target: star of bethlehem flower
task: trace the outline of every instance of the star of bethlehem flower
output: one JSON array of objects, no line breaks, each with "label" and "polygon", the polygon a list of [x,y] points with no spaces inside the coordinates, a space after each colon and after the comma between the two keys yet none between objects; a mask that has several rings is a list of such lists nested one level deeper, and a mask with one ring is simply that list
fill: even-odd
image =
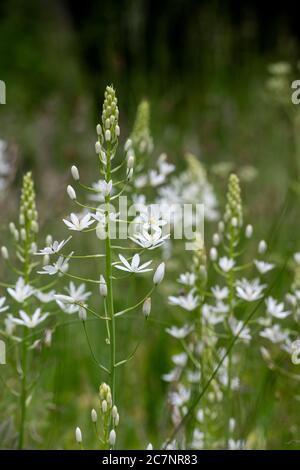
[{"label": "star of bethlehem flower", "polygon": [[256,267],[260,274],[264,274],[272,270],[275,266],[274,264],[268,263],[263,261],[255,260],[254,259],[254,263]]},{"label": "star of bethlehem flower", "polygon": [[111,193],[112,189],[112,180],[111,180],[108,182],[107,182],[104,180],[100,180],[98,183],[98,187],[100,192],[105,196],[107,196]]},{"label": "star of bethlehem flower", "polygon": [[188,286],[194,286],[195,284],[196,279],[196,275],[193,273],[188,272],[180,274],[180,276],[178,280],[179,283]]},{"label": "star of bethlehem flower", "polygon": [[22,303],[34,293],[34,289],[29,285],[25,283],[25,281],[23,277],[19,277],[16,283],[15,288],[8,288],[7,290],[8,292],[17,302]]},{"label": "star of bethlehem flower", "polygon": [[163,237],[161,229],[160,229],[150,233],[145,230],[142,231],[142,233],[138,233],[136,234],[132,237],[130,237],[131,240],[136,243],[143,248],[151,250],[157,248],[161,246],[165,243],[166,240],[170,238],[170,234],[164,235]]},{"label": "star of bethlehem flower", "polygon": [[70,230],[77,231],[81,231],[88,228],[89,226],[95,222],[94,218],[92,218],[92,214],[90,213],[85,214],[77,216],[76,214],[72,213],[70,215],[70,220],[64,219],[63,220],[63,221],[69,229]]},{"label": "star of bethlehem flower", "polygon": [[243,327],[243,321],[239,320],[237,320],[234,318],[230,318],[229,320],[229,324],[232,332],[234,336],[238,336],[239,339],[248,342],[251,340],[250,328],[246,326]]},{"label": "star of bethlehem flower", "polygon": [[211,290],[214,296],[217,300],[223,300],[228,297],[229,293],[229,290],[227,286],[221,287],[218,285],[212,287]]},{"label": "star of bethlehem flower", "polygon": [[219,266],[223,272],[228,272],[233,269],[233,268],[235,265],[235,261],[232,259],[225,256],[219,259]]},{"label": "star of bethlehem flower", "polygon": [[8,310],[9,307],[4,305],[6,300],[6,297],[0,297],[0,313],[2,313]]},{"label": "star of bethlehem flower", "polygon": [[64,273],[68,270],[69,266],[69,257],[72,256],[73,252],[69,255],[70,256],[65,258],[62,256],[60,256],[55,264],[43,266],[42,271],[38,271],[38,274],[43,274],[54,275],[58,273]]},{"label": "star of bethlehem flower", "polygon": [[284,308],[284,302],[278,303],[273,297],[269,296],[265,301],[267,309],[267,313],[272,316],[279,319],[283,319],[290,315],[292,313],[289,311],[285,311]]},{"label": "star of bethlehem flower", "polygon": [[60,241],[62,242],[55,241],[48,246],[40,250],[39,252],[35,253],[35,255],[50,255],[59,253],[64,246],[69,242],[72,237],[70,236],[68,239],[64,240]]},{"label": "star of bethlehem flower", "polygon": [[167,220],[163,219],[160,206],[159,204],[153,204],[146,207],[139,215],[136,220],[137,223],[140,224],[145,231],[153,231],[160,230],[163,225],[164,227],[167,223]]},{"label": "star of bethlehem flower", "polygon": [[195,295],[193,290],[188,293],[189,294],[183,295],[179,295],[178,297],[174,296],[169,296],[169,303],[172,305],[177,305],[188,311],[192,311],[199,306],[200,300],[199,296]]},{"label": "star of bethlehem flower", "polygon": [[55,300],[54,296],[56,292],[55,290],[52,290],[48,292],[44,292],[37,290],[36,289],[34,293],[35,296],[40,302],[44,303],[48,303]]},{"label": "star of bethlehem flower", "polygon": [[263,290],[265,289],[266,285],[262,285],[260,284],[258,279],[255,279],[251,281],[245,280],[247,279],[241,279],[243,280],[238,280],[236,283],[236,293],[238,297],[248,302],[256,301],[257,300],[261,298],[263,294]]},{"label": "star of bethlehem flower", "polygon": [[130,264],[123,255],[119,254],[119,257],[120,261],[124,264],[120,265],[119,264],[115,265],[117,269],[133,273],[142,273],[152,271],[152,268],[147,268],[152,262],[152,260],[148,261],[140,266],[140,258],[139,254],[135,254],[132,259]]},{"label": "star of bethlehem flower", "polygon": [[271,327],[266,328],[262,331],[260,332],[260,336],[269,340],[274,344],[279,343],[286,341],[289,337],[289,335],[287,331],[282,330],[282,328],[277,324],[276,324]]},{"label": "star of bethlehem flower", "polygon": [[193,330],[193,326],[185,325],[183,327],[179,328],[175,326],[171,326],[170,328],[166,328],[165,331],[171,336],[177,339],[182,339],[188,336]]},{"label": "star of bethlehem flower", "polygon": [[34,328],[45,320],[49,315],[49,313],[46,313],[42,314],[41,309],[37,308],[32,316],[29,316],[27,313],[22,310],[19,311],[20,318],[13,317],[12,320],[15,324],[19,325],[24,326],[30,329]]}]

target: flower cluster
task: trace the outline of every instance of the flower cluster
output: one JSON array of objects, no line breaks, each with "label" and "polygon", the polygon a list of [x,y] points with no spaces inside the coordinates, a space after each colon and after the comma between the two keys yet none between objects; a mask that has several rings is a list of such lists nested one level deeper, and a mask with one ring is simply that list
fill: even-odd
[{"label": "flower cluster", "polygon": [[[244,243],[252,236],[253,230],[251,225],[244,226],[239,180],[233,173],[229,178],[227,200],[224,217],[218,224],[218,230],[213,236],[213,244],[209,253],[211,265],[208,271],[206,255],[201,243],[194,253],[191,270],[180,275],[178,281],[181,287],[180,295],[168,297],[170,303],[186,312],[183,326],[171,326],[166,329],[167,333],[178,340],[181,346],[181,352],[172,356],[173,369],[162,377],[172,384],[169,394],[169,402],[172,412],[172,419],[176,430],[187,413],[194,419],[186,420],[184,437],[171,445],[181,448],[241,448],[247,444],[235,436],[237,410],[234,405],[233,395],[241,389],[241,378],[235,373],[244,347],[249,345],[254,335],[273,342],[281,342],[286,346],[287,335],[277,322],[285,319],[290,313],[281,302],[276,301],[271,295],[267,295],[267,277],[276,265],[262,259],[267,249],[266,241],[259,242],[256,259],[249,263],[243,265]],[[249,310],[248,305],[256,304],[262,314],[252,319],[255,309]],[[251,268],[259,274],[249,280],[243,273]],[[197,406],[193,405],[198,394]],[[215,276],[219,278],[217,283],[213,281]]]}]

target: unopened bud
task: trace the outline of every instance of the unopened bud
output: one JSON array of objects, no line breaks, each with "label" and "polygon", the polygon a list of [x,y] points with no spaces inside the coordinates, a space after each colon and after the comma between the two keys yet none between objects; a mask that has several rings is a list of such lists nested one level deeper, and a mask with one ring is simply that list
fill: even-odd
[{"label": "unopened bud", "polygon": [[7,249],[6,246],[2,246],[1,249],[1,254],[4,259],[8,260],[9,258],[9,254]]},{"label": "unopened bud", "polygon": [[98,418],[97,413],[95,409],[92,409],[91,412],[91,419],[93,423],[96,423]]},{"label": "unopened bud", "polygon": [[75,200],[76,198],[76,193],[74,189],[71,185],[68,185],[67,188],[67,193],[71,200]]},{"label": "unopened bud", "polygon": [[151,298],[149,297],[144,301],[142,310],[143,314],[146,318],[150,315],[151,311]]},{"label": "unopened bud", "polygon": [[74,164],[71,168],[71,173],[74,180],[77,181],[79,180],[79,171],[78,169]]},{"label": "unopened bud", "polygon": [[103,275],[101,275],[100,278],[100,284],[99,286],[100,294],[102,297],[106,297],[107,295],[107,285],[105,279]]}]

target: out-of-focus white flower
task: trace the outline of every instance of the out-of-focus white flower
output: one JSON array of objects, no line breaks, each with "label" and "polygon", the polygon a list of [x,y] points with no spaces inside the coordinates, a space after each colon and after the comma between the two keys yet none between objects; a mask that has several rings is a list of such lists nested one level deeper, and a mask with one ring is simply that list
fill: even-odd
[{"label": "out-of-focus white flower", "polygon": [[274,344],[283,342],[287,340],[289,336],[288,332],[281,329],[280,325],[276,324],[271,327],[266,328],[262,331],[260,332],[260,336],[269,340]]},{"label": "out-of-focus white flower", "polygon": [[169,296],[169,303],[172,305],[177,305],[188,311],[193,311],[198,305],[199,307],[200,300],[199,296],[195,295],[193,290],[188,293],[189,294],[183,295],[179,295],[178,297],[174,296]]},{"label": "out-of-focus white flower", "polygon": [[42,314],[40,308],[37,308],[32,316],[30,316],[25,312],[22,310],[19,311],[20,318],[13,317],[12,320],[15,324],[27,327],[27,328],[32,329],[34,328],[46,319],[49,315],[49,313],[46,313]]},{"label": "out-of-focus white flower", "polygon": [[238,297],[248,302],[256,301],[257,300],[261,298],[263,294],[263,290],[265,289],[266,285],[262,285],[260,284],[258,279],[255,279],[251,281],[245,280],[247,279],[241,279],[243,280],[238,280],[236,283],[236,293]]},{"label": "out-of-focus white flower", "polygon": [[290,315],[292,313],[289,311],[284,311],[284,302],[278,303],[273,297],[269,296],[265,301],[267,309],[267,313],[274,317],[279,319],[283,319]]},{"label": "out-of-focus white flower", "polygon": [[242,440],[235,440],[231,438],[228,441],[228,450],[243,450],[245,447],[245,442]]},{"label": "out-of-focus white flower", "polygon": [[[39,274],[43,274],[54,275],[58,273],[64,273],[68,270],[69,266],[69,257],[65,258],[62,256],[60,256],[57,261],[57,262],[51,265],[49,265],[43,266],[42,271],[38,271]],[[72,256],[72,252],[71,254],[68,256]]]},{"label": "out-of-focus white flower", "polygon": [[171,164],[167,161],[167,155],[164,153],[162,153],[159,157],[157,161],[157,165],[161,174],[167,176],[175,170],[175,165]]},{"label": "out-of-focus white flower", "polygon": [[182,339],[189,335],[193,330],[193,326],[185,325],[183,327],[179,328],[175,326],[172,326],[166,329],[165,331],[171,336],[177,339]]},{"label": "out-of-focus white flower", "polygon": [[186,353],[184,351],[183,353],[177,354],[172,356],[172,362],[177,366],[183,368],[187,363],[188,357]]},{"label": "out-of-focus white flower", "polygon": [[8,292],[17,302],[22,303],[34,293],[34,289],[29,285],[25,283],[25,281],[23,277],[19,277],[16,283],[15,288],[8,288],[7,290]]},{"label": "out-of-focus white flower", "polygon": [[112,188],[112,180],[111,180],[108,182],[104,181],[106,180],[101,180],[97,183],[99,184],[99,189],[101,193],[105,196],[107,196],[111,194]]},{"label": "out-of-focus white flower", "polygon": [[266,244],[265,240],[261,240],[259,243],[258,247],[258,251],[260,254],[264,254],[267,250],[267,242]]},{"label": "out-of-focus white flower", "polygon": [[122,263],[122,265],[115,265],[115,268],[125,271],[133,273],[142,273],[152,271],[152,268],[147,268],[152,262],[152,260],[148,261],[140,266],[140,258],[139,254],[135,254],[132,259],[130,264],[123,255],[119,254],[119,258]]},{"label": "out-of-focus white flower", "polygon": [[167,373],[162,375],[162,380],[166,382],[174,382],[178,381],[178,380],[180,376],[180,371],[178,368],[174,368],[174,369]]},{"label": "out-of-focus white flower", "polygon": [[153,445],[150,443],[149,443],[146,448],[146,450],[153,450]]},{"label": "out-of-focus white flower", "polygon": [[180,407],[184,405],[187,401],[189,401],[191,394],[191,390],[187,388],[183,385],[179,383],[177,391],[169,393],[169,400],[171,404],[171,405]]},{"label": "out-of-focus white flower", "polygon": [[235,261],[232,259],[225,256],[219,259],[219,266],[223,272],[228,272],[233,269],[233,268],[235,265]]},{"label": "out-of-focus white flower", "polygon": [[70,230],[77,231],[81,231],[87,228],[92,224],[93,224],[95,220],[92,217],[90,213],[80,216],[75,215],[77,214],[71,213],[70,216],[70,221],[66,219],[63,219],[63,221],[67,226]]},{"label": "out-of-focus white flower", "polygon": [[54,296],[56,292],[53,290],[46,292],[35,290],[34,293],[35,297],[41,302],[44,303],[48,303],[55,300]]},{"label": "out-of-focus white flower", "polygon": [[300,364],[300,340],[296,340],[291,344],[292,354],[291,352],[291,357],[292,363],[296,365]]},{"label": "out-of-focus white flower", "polygon": [[165,271],[165,263],[163,262],[159,264],[154,274],[153,278],[153,282],[155,285],[159,285],[162,281],[164,279]]},{"label": "out-of-focus white flower", "polygon": [[149,175],[149,180],[150,184],[152,187],[156,187],[164,183],[166,179],[166,176],[162,173],[159,172],[155,170],[150,170]]},{"label": "out-of-focus white flower", "polygon": [[5,331],[8,336],[11,336],[13,333],[16,327],[16,325],[13,320],[14,316],[10,314],[9,313],[5,319],[4,318]]},{"label": "out-of-focus white flower", "polygon": [[217,300],[223,300],[228,297],[229,293],[229,291],[228,287],[224,286],[225,287],[221,287],[217,285],[213,287],[212,286],[211,290],[214,296]]},{"label": "out-of-focus white flower", "polygon": [[55,241],[48,246],[40,250],[40,251],[34,254],[39,255],[47,255],[56,254],[69,242],[72,237],[70,236],[68,239],[64,240],[60,241],[62,242]]},{"label": "out-of-focus white flower", "polygon": [[135,222],[139,225],[141,225],[143,230],[148,231],[146,232],[153,231],[160,231],[161,227],[167,224],[167,220],[164,219],[162,215],[160,206],[157,204],[153,204],[146,207],[140,213]]},{"label": "out-of-focus white flower", "polygon": [[250,329],[246,326],[243,327],[243,321],[239,320],[237,320],[234,318],[230,318],[229,320],[229,324],[231,329],[234,336],[238,336],[239,339],[244,341],[248,343],[251,339]]},{"label": "out-of-focus white flower", "polygon": [[195,428],[193,432],[193,435],[191,444],[191,448],[194,449],[200,450],[203,449],[204,445],[204,442],[205,434],[202,432],[197,428]]},{"label": "out-of-focus white flower", "polygon": [[295,264],[300,264],[300,252],[296,252],[294,255],[294,261],[297,263]]},{"label": "out-of-focus white flower", "polygon": [[185,272],[187,273],[180,274],[180,276],[178,280],[179,283],[188,286],[193,286],[195,285],[196,277],[195,273]]},{"label": "out-of-focus white flower", "polygon": [[6,300],[6,297],[0,297],[0,313],[2,313],[8,310],[9,306],[6,306],[4,305]]},{"label": "out-of-focus white flower", "polygon": [[264,274],[268,272],[274,268],[276,266],[273,264],[262,261],[256,260],[254,260],[254,263],[258,271],[262,274]]}]

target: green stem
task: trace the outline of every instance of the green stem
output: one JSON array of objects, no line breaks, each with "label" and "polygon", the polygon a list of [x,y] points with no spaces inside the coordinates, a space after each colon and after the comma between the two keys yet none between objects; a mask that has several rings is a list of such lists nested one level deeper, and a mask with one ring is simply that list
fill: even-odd
[{"label": "green stem", "polygon": [[25,426],[26,418],[26,411],[27,389],[27,364],[28,360],[27,351],[27,346],[25,338],[25,332],[24,335],[24,340],[22,346],[22,357],[21,361],[22,365],[22,378],[21,383],[20,406],[21,414],[20,419],[20,423],[19,436],[18,449],[21,450],[23,449],[24,441]]},{"label": "green stem", "polygon": [[[116,390],[115,392],[116,372],[115,364],[116,360],[116,333],[114,311],[113,289],[112,268],[112,255],[110,235],[110,221],[109,217],[110,203],[110,194],[108,194],[105,199],[106,205],[106,239],[105,243],[106,261],[106,272],[107,294],[106,300],[107,310],[107,314],[111,321],[109,322],[110,334],[110,371],[111,385],[112,401],[115,405],[115,398]],[[110,151],[108,151],[107,154],[106,182],[110,181],[111,175],[111,170]]]}]

